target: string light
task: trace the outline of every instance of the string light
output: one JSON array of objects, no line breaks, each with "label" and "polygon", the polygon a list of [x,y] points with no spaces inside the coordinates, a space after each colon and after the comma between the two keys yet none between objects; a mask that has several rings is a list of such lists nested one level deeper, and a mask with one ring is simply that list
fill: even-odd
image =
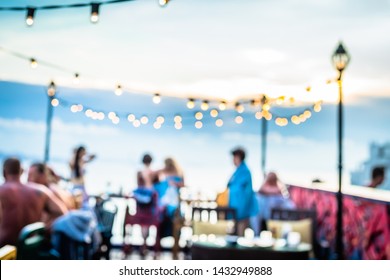
[{"label": "string light", "polygon": [[53,107],[57,107],[59,104],[59,100],[55,98],[53,100],[52,98],[51,104]]},{"label": "string light", "polygon": [[31,68],[35,69],[36,68],[38,67],[38,63],[37,63],[36,59],[32,58],[30,60],[30,64]]},{"label": "string light", "polygon": [[154,122],[153,127],[156,129],[160,129],[161,128],[161,124],[157,122]]},{"label": "string light", "polygon": [[119,124],[120,120],[119,117],[115,116],[116,117],[112,119],[112,123],[115,124]]},{"label": "string light", "polygon": [[306,119],[310,118],[312,114],[311,113],[309,110],[305,110],[307,111],[303,111],[305,112],[303,113]]},{"label": "string light", "polygon": [[91,15],[90,19],[92,23],[97,23],[99,19],[99,11],[100,3],[99,3],[93,2],[95,3],[91,3]]},{"label": "string light", "polygon": [[93,112],[91,109],[87,109],[85,112],[85,114],[87,117],[91,117]]},{"label": "string light", "polygon": [[276,99],[276,103],[279,105],[283,104],[283,103],[285,99],[285,97],[283,96],[281,96]]},{"label": "string light", "polygon": [[102,112],[99,112],[98,115],[98,119],[100,120],[104,120],[105,116],[106,115]]},{"label": "string light", "polygon": [[27,26],[32,26],[34,22],[34,18],[35,10],[37,9],[30,7],[27,8],[26,22]]},{"label": "string light", "polygon": [[203,101],[201,105],[201,109],[204,111],[208,110],[209,106],[209,102],[206,100],[204,101]]},{"label": "string light", "polygon": [[255,118],[259,120],[263,117],[263,115],[261,111],[257,111],[255,114]]},{"label": "string light", "polygon": [[136,120],[133,122],[133,126],[137,128],[141,125],[141,124],[140,120]]},{"label": "string light", "polygon": [[117,85],[116,89],[115,90],[115,95],[120,96],[123,94],[123,90],[121,85]]},{"label": "string light", "polygon": [[316,103],[314,106],[313,110],[318,113],[319,112],[320,112],[322,108],[321,107],[321,103]]},{"label": "string light", "polygon": [[301,122],[299,117],[295,115],[291,117],[291,122],[295,124],[295,125],[299,125]]},{"label": "string light", "polygon": [[156,93],[157,94],[154,94],[152,101],[153,99],[153,103],[158,104],[161,102],[161,98],[160,94]]},{"label": "string light", "polygon": [[239,115],[240,116],[236,116],[235,118],[235,122],[238,124],[242,124],[243,122],[243,117]]},{"label": "string light", "polygon": [[109,111],[108,117],[111,121],[112,120],[116,118],[116,113],[112,111],[110,113]]},{"label": "string light", "polygon": [[195,107],[195,103],[194,99],[190,98],[187,102],[187,108],[189,109],[193,109]]},{"label": "string light", "polygon": [[80,81],[80,77],[79,73],[75,73],[74,76],[74,80],[73,80],[75,84],[78,84]]},{"label": "string light", "polygon": [[79,112],[83,111],[83,105],[82,104],[78,104],[77,107]]},{"label": "string light", "polygon": [[165,118],[164,117],[160,115],[160,117],[159,115],[156,119],[156,122],[162,124],[165,122]]},{"label": "string light", "polygon": [[219,113],[218,114],[218,110],[214,109],[213,108],[210,112],[210,116],[214,118],[216,118],[217,117]]},{"label": "string light", "polygon": [[240,114],[244,112],[244,106],[238,102],[235,104],[235,111],[236,109],[237,113],[241,113]]},{"label": "string light", "polygon": [[174,118],[174,122],[177,123],[183,122],[182,121],[182,117],[180,115],[176,115]]},{"label": "string light", "polygon": [[159,5],[162,7],[168,6],[166,5],[168,4],[170,0],[159,0]]},{"label": "string light", "polygon": [[182,123],[180,122],[176,122],[174,126],[175,128],[175,129],[179,130],[182,129]]},{"label": "string light", "polygon": [[51,81],[48,88],[47,93],[49,97],[53,97],[56,93],[56,86],[54,82],[52,81]]},{"label": "string light", "polygon": [[311,86],[307,86],[306,89],[307,92],[310,92],[311,90]]},{"label": "string light", "polygon": [[219,105],[219,109],[222,111],[226,110],[227,106],[227,105],[226,101],[221,101]]},{"label": "string light", "polygon": [[195,117],[197,120],[201,120],[203,117],[203,113],[201,112],[197,112],[195,115]]},{"label": "string light", "polygon": [[223,120],[221,119],[217,119],[215,123],[217,127],[222,127],[223,125]]},{"label": "string light", "polygon": [[201,129],[203,127],[203,123],[201,121],[197,121],[195,122],[195,126],[197,129]]},{"label": "string light", "polygon": [[136,118],[134,114],[129,114],[127,118],[129,122],[133,122]]},{"label": "string light", "polygon": [[265,103],[262,107],[263,111],[269,111],[271,107],[270,106],[268,103]]},{"label": "string light", "polygon": [[143,125],[146,125],[147,124],[149,120],[147,116],[142,116],[140,120]]}]

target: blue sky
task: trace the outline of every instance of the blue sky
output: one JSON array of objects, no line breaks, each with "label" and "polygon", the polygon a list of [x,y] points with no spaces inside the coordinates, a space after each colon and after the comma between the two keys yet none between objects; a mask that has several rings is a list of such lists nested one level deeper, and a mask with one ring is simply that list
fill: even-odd
[{"label": "blue sky", "polygon": [[[330,55],[341,38],[353,58],[345,74],[344,90],[346,97],[345,166],[347,171],[354,169],[367,157],[369,142],[389,142],[390,68],[390,38],[381,32],[390,28],[390,1],[381,0],[370,3],[366,1],[272,1],[188,0],[172,1],[167,8],[160,8],[154,0],[102,6],[99,24],[89,23],[89,8],[52,11],[37,11],[34,25],[28,29],[24,23],[25,12],[0,12],[0,47],[15,51],[65,67],[71,71],[63,72],[39,65],[37,69],[31,69],[27,62],[0,51],[0,155],[18,154],[28,161],[43,158],[44,128],[46,109],[45,85],[53,79],[59,87],[59,96],[69,101],[78,102],[106,111],[135,112],[146,114],[185,112],[185,99],[171,98],[165,96],[237,99],[263,93],[273,96],[286,95],[306,103],[321,99],[326,100],[322,111],[300,126],[278,127],[270,122],[268,167],[278,171],[285,182],[308,184],[315,176],[334,183],[336,176],[336,111],[337,89],[335,84],[326,85],[325,81],[334,78],[336,74],[330,62]],[[52,148],[53,164],[64,173],[68,172],[67,165],[73,146],[83,143],[100,157],[88,167],[88,180],[91,190],[102,190],[109,180],[116,186],[130,187],[135,183],[134,175],[142,152],[149,151],[156,157],[156,167],[160,167],[164,156],[174,156],[183,166],[189,187],[206,190],[223,188],[233,169],[229,152],[237,144],[246,147],[249,153],[248,161],[253,173],[255,189],[260,185],[260,143],[258,122],[246,112],[245,123],[239,126],[226,120],[222,128],[206,125],[200,130],[185,125],[181,132],[166,126],[157,131],[149,127],[135,128],[125,121],[116,126],[107,121],[97,122],[58,106],[55,111]],[[164,100],[158,106],[152,103],[150,95],[133,94],[129,92],[161,92]],[[36,1],[1,1],[0,6],[36,5]],[[114,95],[113,90],[119,82],[126,91],[120,98]],[[72,72],[81,73],[81,83],[76,86],[73,82]],[[58,3],[58,1],[39,1],[39,5]],[[310,93],[305,91],[306,86],[313,86]],[[64,0],[60,3],[74,3],[74,0]],[[235,113],[226,112],[226,119]],[[300,109],[294,108],[281,113]]]}]

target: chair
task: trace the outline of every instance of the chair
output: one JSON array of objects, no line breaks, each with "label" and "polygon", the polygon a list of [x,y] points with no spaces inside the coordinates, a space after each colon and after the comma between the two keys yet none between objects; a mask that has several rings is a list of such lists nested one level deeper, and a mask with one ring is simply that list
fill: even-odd
[{"label": "chair", "polygon": [[192,210],[192,223],[193,235],[207,234],[224,235],[229,234],[236,235],[237,231],[236,210],[232,208],[226,207],[207,208],[199,207],[194,207]]},{"label": "chair", "polygon": [[16,253],[17,251],[15,246],[10,245],[6,245],[0,248],[0,260],[15,260],[16,258]]},{"label": "chair", "polygon": [[55,250],[51,249],[51,246],[46,238],[47,233],[45,227],[44,223],[40,222],[27,225],[22,229],[18,239],[17,250],[17,259],[22,260],[42,260],[59,259],[59,254]]},{"label": "chair", "polygon": [[94,259],[99,259],[103,257],[108,260],[110,257],[110,252],[112,248],[111,240],[112,236],[112,231],[114,222],[118,209],[116,205],[109,199],[103,200],[95,205],[95,212],[98,222],[98,229],[100,233],[102,238],[102,242],[99,246],[98,250],[94,255]]},{"label": "chair", "polygon": [[[123,227],[123,250],[126,255],[130,253],[131,245],[126,242],[126,238],[128,233],[128,226],[140,225],[142,227],[148,227],[155,226],[157,230],[155,246],[155,251],[160,251],[160,222],[161,224],[160,214],[158,208],[158,201],[157,192],[154,192],[152,196],[151,202],[145,204],[140,202],[134,197],[128,197],[127,202]],[[134,206],[135,203],[135,207],[131,207],[132,204]]]},{"label": "chair", "polygon": [[268,230],[272,230],[272,223],[274,227],[279,227],[283,226],[275,221],[290,221],[292,227],[294,231],[300,232],[302,237],[302,241],[311,243],[313,247],[313,252],[315,257],[319,259],[328,259],[329,249],[327,244],[319,244],[317,237],[317,214],[315,209],[292,209],[273,208],[271,211],[271,220],[267,221],[267,226]]},{"label": "chair", "polygon": [[55,233],[59,239],[59,246],[57,249],[59,256],[61,260],[91,260],[93,255],[93,248],[92,244],[84,242],[77,241],[69,237],[64,233],[62,232]]}]

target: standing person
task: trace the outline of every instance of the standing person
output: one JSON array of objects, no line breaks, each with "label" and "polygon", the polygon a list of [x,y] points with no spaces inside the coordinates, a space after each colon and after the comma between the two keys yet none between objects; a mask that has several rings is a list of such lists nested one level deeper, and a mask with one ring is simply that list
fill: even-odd
[{"label": "standing person", "polygon": [[246,228],[249,227],[249,218],[256,215],[258,211],[254,192],[252,188],[252,179],[250,171],[245,162],[246,152],[241,148],[237,148],[232,151],[233,159],[233,164],[237,167],[234,173],[230,179],[227,186],[229,189],[229,207],[236,209],[237,227],[237,235],[243,236]]},{"label": "standing person", "polygon": [[[19,160],[15,158],[7,158],[3,165],[3,174],[6,182],[0,188],[0,247],[8,244],[16,246],[21,229],[26,225],[40,221],[44,212],[49,216],[51,221],[67,212],[67,209],[58,203],[53,194],[45,187],[39,185],[33,186],[29,186],[25,185],[20,182],[20,177],[23,171]],[[48,223],[46,227],[51,227]]]},{"label": "standing person", "polygon": [[86,191],[84,178],[85,170],[85,164],[91,162],[96,156],[91,154],[92,155],[87,154],[86,148],[84,146],[80,146],[75,149],[74,155],[70,163],[71,173],[71,181],[73,184],[73,193],[80,192],[82,193],[83,202],[83,206],[87,206],[88,202],[88,195]]}]

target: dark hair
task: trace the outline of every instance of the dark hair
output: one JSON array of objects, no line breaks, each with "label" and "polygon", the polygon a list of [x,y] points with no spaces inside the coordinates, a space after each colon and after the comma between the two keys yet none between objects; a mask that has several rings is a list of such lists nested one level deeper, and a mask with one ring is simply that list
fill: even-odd
[{"label": "dark hair", "polygon": [[152,160],[152,158],[149,154],[145,154],[142,159],[142,162],[145,164],[151,164]]},{"label": "dark hair", "polygon": [[81,146],[76,149],[76,151],[74,165],[75,172],[75,176],[76,178],[80,178],[82,171],[81,173],[80,166],[81,152],[85,151],[85,147],[83,146]]},{"label": "dark hair", "polygon": [[9,175],[20,175],[21,171],[21,164],[18,158],[9,158],[5,160],[3,164],[3,174],[4,176]]},{"label": "dark hair", "polygon": [[233,156],[237,156],[242,160],[240,161],[244,161],[246,156],[246,154],[244,150],[245,149],[239,148],[234,149],[232,152],[231,152]]},{"label": "dark hair", "polygon": [[375,167],[374,169],[373,167],[372,174],[372,179],[374,179],[378,177],[384,177],[385,169],[384,167]]},{"label": "dark hair", "polygon": [[47,167],[44,163],[36,162],[37,163],[33,163],[31,166],[31,167],[35,167],[37,170],[39,174],[44,174],[46,172],[47,168]]}]

